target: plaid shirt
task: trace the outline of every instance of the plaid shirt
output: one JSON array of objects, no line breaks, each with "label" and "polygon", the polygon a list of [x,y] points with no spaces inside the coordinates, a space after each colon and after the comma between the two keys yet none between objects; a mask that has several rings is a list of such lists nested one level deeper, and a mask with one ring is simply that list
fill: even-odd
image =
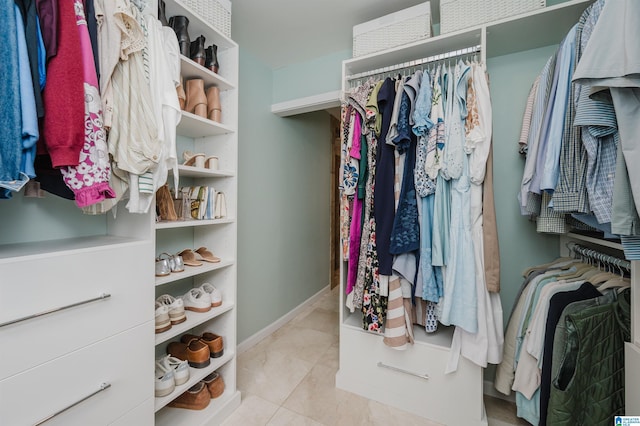
[{"label": "plaid shirt", "polygon": [[[535,97],[528,138],[527,147],[527,158],[523,175],[520,193],[518,197],[520,204],[522,214],[536,216],[540,213],[539,194],[530,193],[531,184],[536,171],[537,158],[539,150],[540,134],[545,111],[550,95],[553,76],[555,69],[557,54],[555,53],[549,59],[541,72],[537,91]],[[531,205],[532,198],[535,202]]]},{"label": "plaid shirt", "polygon": [[[572,84],[565,116],[565,122],[560,157],[560,176],[552,200],[554,213],[590,213],[586,181],[588,156],[585,148],[582,143],[581,127],[573,126],[576,110],[576,104],[582,90],[577,84]],[[576,28],[576,63],[580,59],[582,51],[581,40],[585,25],[591,12],[592,5],[581,15]]]}]

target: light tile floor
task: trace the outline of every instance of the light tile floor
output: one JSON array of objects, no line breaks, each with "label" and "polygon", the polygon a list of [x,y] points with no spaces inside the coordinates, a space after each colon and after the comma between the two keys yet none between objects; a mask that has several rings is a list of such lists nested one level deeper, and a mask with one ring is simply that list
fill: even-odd
[{"label": "light tile floor", "polygon": [[[339,316],[338,289],[334,289],[277,331],[238,357],[238,387],[242,394],[242,402],[239,408],[224,422],[223,426],[327,425],[382,425],[386,426],[400,424],[404,426],[424,425],[428,426],[437,424],[417,416],[336,388],[335,375],[339,366]],[[514,404],[487,396],[485,400],[490,426],[528,424],[516,418]]]}]

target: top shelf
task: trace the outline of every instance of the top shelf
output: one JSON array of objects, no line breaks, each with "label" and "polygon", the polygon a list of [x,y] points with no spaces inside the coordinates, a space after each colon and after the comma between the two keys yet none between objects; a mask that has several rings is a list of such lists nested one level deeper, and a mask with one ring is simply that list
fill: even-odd
[{"label": "top shelf", "polygon": [[220,88],[220,90],[228,90],[235,89],[235,85],[223,77],[209,70],[186,57],[181,55],[181,74],[185,81],[194,78],[202,78],[204,81],[205,87],[216,86]]},{"label": "top shelf", "polygon": [[399,63],[406,62],[465,48],[477,45],[481,43],[481,28],[475,28],[473,29],[467,29],[407,44],[403,46],[382,51],[344,61],[345,75],[357,74],[362,72],[394,65]]},{"label": "top shelf", "polygon": [[573,25],[577,23],[581,15],[594,0],[575,0],[540,9],[524,14],[514,16],[486,24],[487,32],[487,57],[495,57],[521,51],[557,44],[562,40]]},{"label": "top shelf", "polygon": [[482,44],[482,33],[486,29],[486,56],[490,58],[551,45],[558,44],[578,19],[583,12],[594,0],[574,0],[496,21],[418,41],[394,48],[344,61],[344,72],[346,76],[441,54]]},{"label": "top shelf", "polygon": [[622,244],[619,242],[596,237],[594,237],[573,232],[571,232],[566,234],[566,237],[569,238],[594,244],[622,251],[623,249]]},{"label": "top shelf", "polygon": [[116,249],[126,245],[137,244],[145,244],[145,241],[109,235],[97,235],[92,236],[23,243],[14,244],[0,245],[0,263],[6,261],[13,262],[16,258],[23,257],[39,257],[57,255],[68,255],[73,253],[107,249],[112,248]]},{"label": "top shelf", "polygon": [[165,11],[167,19],[173,16],[186,16],[189,20],[188,32],[192,40],[201,35],[205,35],[208,44],[212,43],[217,45],[219,49],[223,50],[236,47],[239,45],[204,20],[187,6],[176,0],[166,0],[166,7]]}]

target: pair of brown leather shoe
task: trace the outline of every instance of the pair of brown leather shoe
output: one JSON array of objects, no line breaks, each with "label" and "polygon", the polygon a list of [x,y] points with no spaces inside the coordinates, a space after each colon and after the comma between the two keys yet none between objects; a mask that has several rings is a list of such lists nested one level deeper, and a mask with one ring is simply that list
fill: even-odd
[{"label": "pair of brown leather shoe", "polygon": [[196,340],[206,345],[210,352],[210,356],[213,358],[217,358],[222,356],[224,352],[223,337],[210,332],[206,332],[199,336],[191,334],[186,334],[181,337],[181,342],[188,343]]},{"label": "pair of brown leather shoe", "polygon": [[201,380],[206,384],[208,389],[211,399],[215,399],[223,394],[225,388],[225,384],[223,378],[219,373],[214,371],[210,374]]},{"label": "pair of brown leather shoe", "polygon": [[201,410],[207,407],[211,399],[219,397],[224,391],[224,382],[219,373],[213,372],[167,405],[171,407],[197,410]]},{"label": "pair of brown leather shoe", "polygon": [[186,81],[186,91],[182,84],[178,86],[177,91],[181,109],[199,116],[217,122],[221,123],[221,105],[219,88],[216,86],[209,87],[205,92],[203,79],[191,79]]},{"label": "pair of brown leather shoe", "polygon": [[187,341],[175,342],[171,342],[167,347],[167,353],[179,359],[188,361],[189,365],[194,368],[204,368],[210,365],[210,353],[209,346],[196,338]]}]

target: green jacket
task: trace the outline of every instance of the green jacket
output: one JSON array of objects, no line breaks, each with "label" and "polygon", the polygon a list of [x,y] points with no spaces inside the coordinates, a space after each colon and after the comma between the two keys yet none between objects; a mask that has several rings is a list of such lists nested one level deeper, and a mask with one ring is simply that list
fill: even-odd
[{"label": "green jacket", "polygon": [[567,315],[565,319],[567,337],[565,347],[559,349],[563,351],[562,361],[557,374],[552,380],[547,420],[547,425],[610,425],[614,416],[623,415],[625,410],[624,395],[624,341],[630,340],[630,291],[627,289],[612,303],[595,306]]}]

